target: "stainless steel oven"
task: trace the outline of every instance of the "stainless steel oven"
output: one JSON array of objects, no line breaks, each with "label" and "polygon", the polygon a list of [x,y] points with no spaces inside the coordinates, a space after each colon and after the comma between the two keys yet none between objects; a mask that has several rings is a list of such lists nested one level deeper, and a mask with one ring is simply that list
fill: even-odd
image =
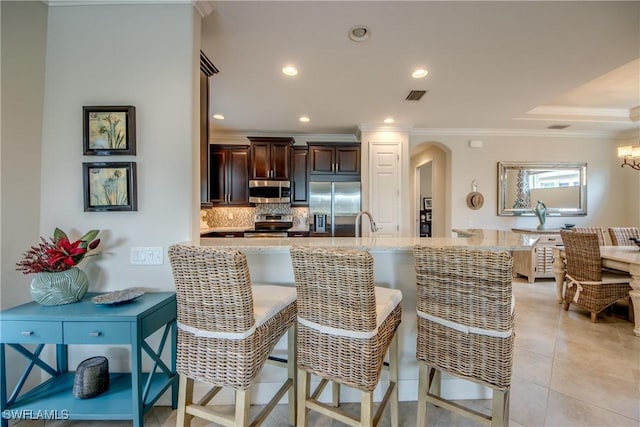
[{"label": "stainless steel oven", "polygon": [[259,237],[264,238],[279,238],[288,237],[288,233],[287,230],[293,226],[293,219],[292,215],[286,214],[259,214],[255,216],[254,229],[244,231],[244,237],[253,238]]}]

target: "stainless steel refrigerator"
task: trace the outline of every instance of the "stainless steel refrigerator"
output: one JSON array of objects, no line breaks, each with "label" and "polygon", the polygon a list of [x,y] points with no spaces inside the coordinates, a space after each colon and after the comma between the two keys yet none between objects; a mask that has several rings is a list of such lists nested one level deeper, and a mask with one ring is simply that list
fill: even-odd
[{"label": "stainless steel refrigerator", "polygon": [[361,209],[361,182],[309,182],[309,202],[310,220],[314,223],[310,224],[311,236],[340,237],[355,237],[355,220],[358,213]]}]

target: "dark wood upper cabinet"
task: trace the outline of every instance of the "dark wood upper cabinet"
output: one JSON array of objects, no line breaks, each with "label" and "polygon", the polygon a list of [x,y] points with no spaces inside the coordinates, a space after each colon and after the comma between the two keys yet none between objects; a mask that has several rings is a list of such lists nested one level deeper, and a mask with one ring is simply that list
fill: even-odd
[{"label": "dark wood upper cabinet", "polygon": [[213,205],[226,205],[249,206],[248,182],[249,168],[249,146],[220,146],[212,145],[210,148],[210,200]]},{"label": "dark wood upper cabinet", "polygon": [[327,175],[338,176],[346,176],[350,179],[356,176],[360,176],[361,151],[360,144],[330,143],[317,143],[308,143],[309,149],[309,154],[310,174],[317,176]]},{"label": "dark wood upper cabinet", "polygon": [[294,146],[292,150],[291,166],[292,170],[292,179],[291,204],[294,206],[308,206],[308,173],[309,169],[308,164],[308,155],[309,151],[307,147],[299,147]]},{"label": "dark wood upper cabinet", "polygon": [[259,180],[290,180],[291,176],[290,170],[291,154],[291,148],[294,142],[293,138],[287,137],[247,137],[251,142],[251,168],[250,179]]},{"label": "dark wood upper cabinet", "polygon": [[219,71],[201,50],[200,55],[200,191],[201,207],[207,207],[211,206],[209,184],[210,180],[209,173],[210,172],[209,163],[210,154],[209,151],[209,112],[210,90],[210,77]]}]

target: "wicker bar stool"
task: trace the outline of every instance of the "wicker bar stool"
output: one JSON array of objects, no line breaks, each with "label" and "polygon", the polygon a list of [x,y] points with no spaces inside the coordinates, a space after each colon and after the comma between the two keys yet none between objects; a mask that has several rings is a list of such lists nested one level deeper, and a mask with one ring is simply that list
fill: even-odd
[{"label": "wicker bar stool", "polygon": [[622,272],[616,273],[602,268],[599,243],[596,235],[591,233],[579,233],[560,231],[566,255],[566,284],[564,309],[568,311],[570,304],[575,304],[591,312],[591,321],[596,322],[598,313],[619,300],[629,296],[631,276]]},{"label": "wicker bar stool", "polygon": [[605,229],[602,227],[573,227],[571,230],[575,232],[584,233],[595,233],[598,237],[598,241],[600,246],[606,246],[607,244],[605,234]]},{"label": "wicker bar stool", "polygon": [[633,246],[636,244],[629,238],[640,238],[640,230],[636,227],[610,227],[608,229],[611,240],[613,245],[618,246]]},{"label": "wicker bar stool", "polygon": [[[295,373],[296,290],[292,287],[265,285],[252,287],[246,256],[238,250],[220,248],[174,245],[168,250],[177,293],[178,329],[177,370],[180,376],[179,386],[177,426],[190,425],[193,416],[227,426],[256,426],[261,424],[288,390],[290,423],[294,425],[296,408]],[[275,361],[276,365],[287,368],[289,376],[272,399],[250,424],[249,417],[252,385],[265,364],[275,345],[288,330],[288,361]],[[232,388],[235,392],[235,417],[215,410],[207,405],[222,388]],[[197,403],[193,402],[194,381],[204,382],[214,386]]]},{"label": "wicker bar stool", "polygon": [[[498,426],[509,425],[509,400],[513,361],[514,325],[514,303],[512,291],[512,260],[510,254],[451,247],[434,248],[417,245],[414,249],[415,265],[417,281],[417,357],[419,368],[417,427],[424,427],[427,420],[427,401],[486,425]],[[449,374],[490,387],[493,391],[493,400],[491,416],[476,411],[441,397],[440,392],[440,372]]]},{"label": "wicker bar stool", "polygon": [[[386,404],[390,402],[392,426],[398,427],[398,361],[396,331],[401,320],[402,291],[374,286],[373,277],[373,258],[368,252],[348,249],[291,247],[291,256],[298,297],[298,336],[297,340],[298,362],[298,427],[308,426],[308,411],[313,410],[350,426],[376,426],[380,420]],[[360,418],[356,418],[339,408],[340,384],[361,390]],[[387,349],[389,353],[389,386],[374,415],[373,392],[379,381]],[[333,406],[321,402],[317,399],[329,381],[333,382]],[[318,376],[322,379],[315,391],[310,394],[310,373]]]}]

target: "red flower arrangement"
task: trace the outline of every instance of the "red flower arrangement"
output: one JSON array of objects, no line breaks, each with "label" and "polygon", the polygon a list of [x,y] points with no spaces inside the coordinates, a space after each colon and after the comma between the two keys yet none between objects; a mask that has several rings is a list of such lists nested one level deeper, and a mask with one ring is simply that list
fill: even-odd
[{"label": "red flower arrangement", "polygon": [[24,253],[22,260],[17,263],[17,270],[25,274],[45,272],[59,272],[67,270],[76,266],[87,256],[94,255],[88,253],[92,250],[96,249],[100,242],[100,239],[95,239],[100,230],[91,230],[77,240],[71,243],[65,232],[56,227],[54,235],[49,241],[40,236],[41,242],[36,246],[31,246],[29,250]]}]

